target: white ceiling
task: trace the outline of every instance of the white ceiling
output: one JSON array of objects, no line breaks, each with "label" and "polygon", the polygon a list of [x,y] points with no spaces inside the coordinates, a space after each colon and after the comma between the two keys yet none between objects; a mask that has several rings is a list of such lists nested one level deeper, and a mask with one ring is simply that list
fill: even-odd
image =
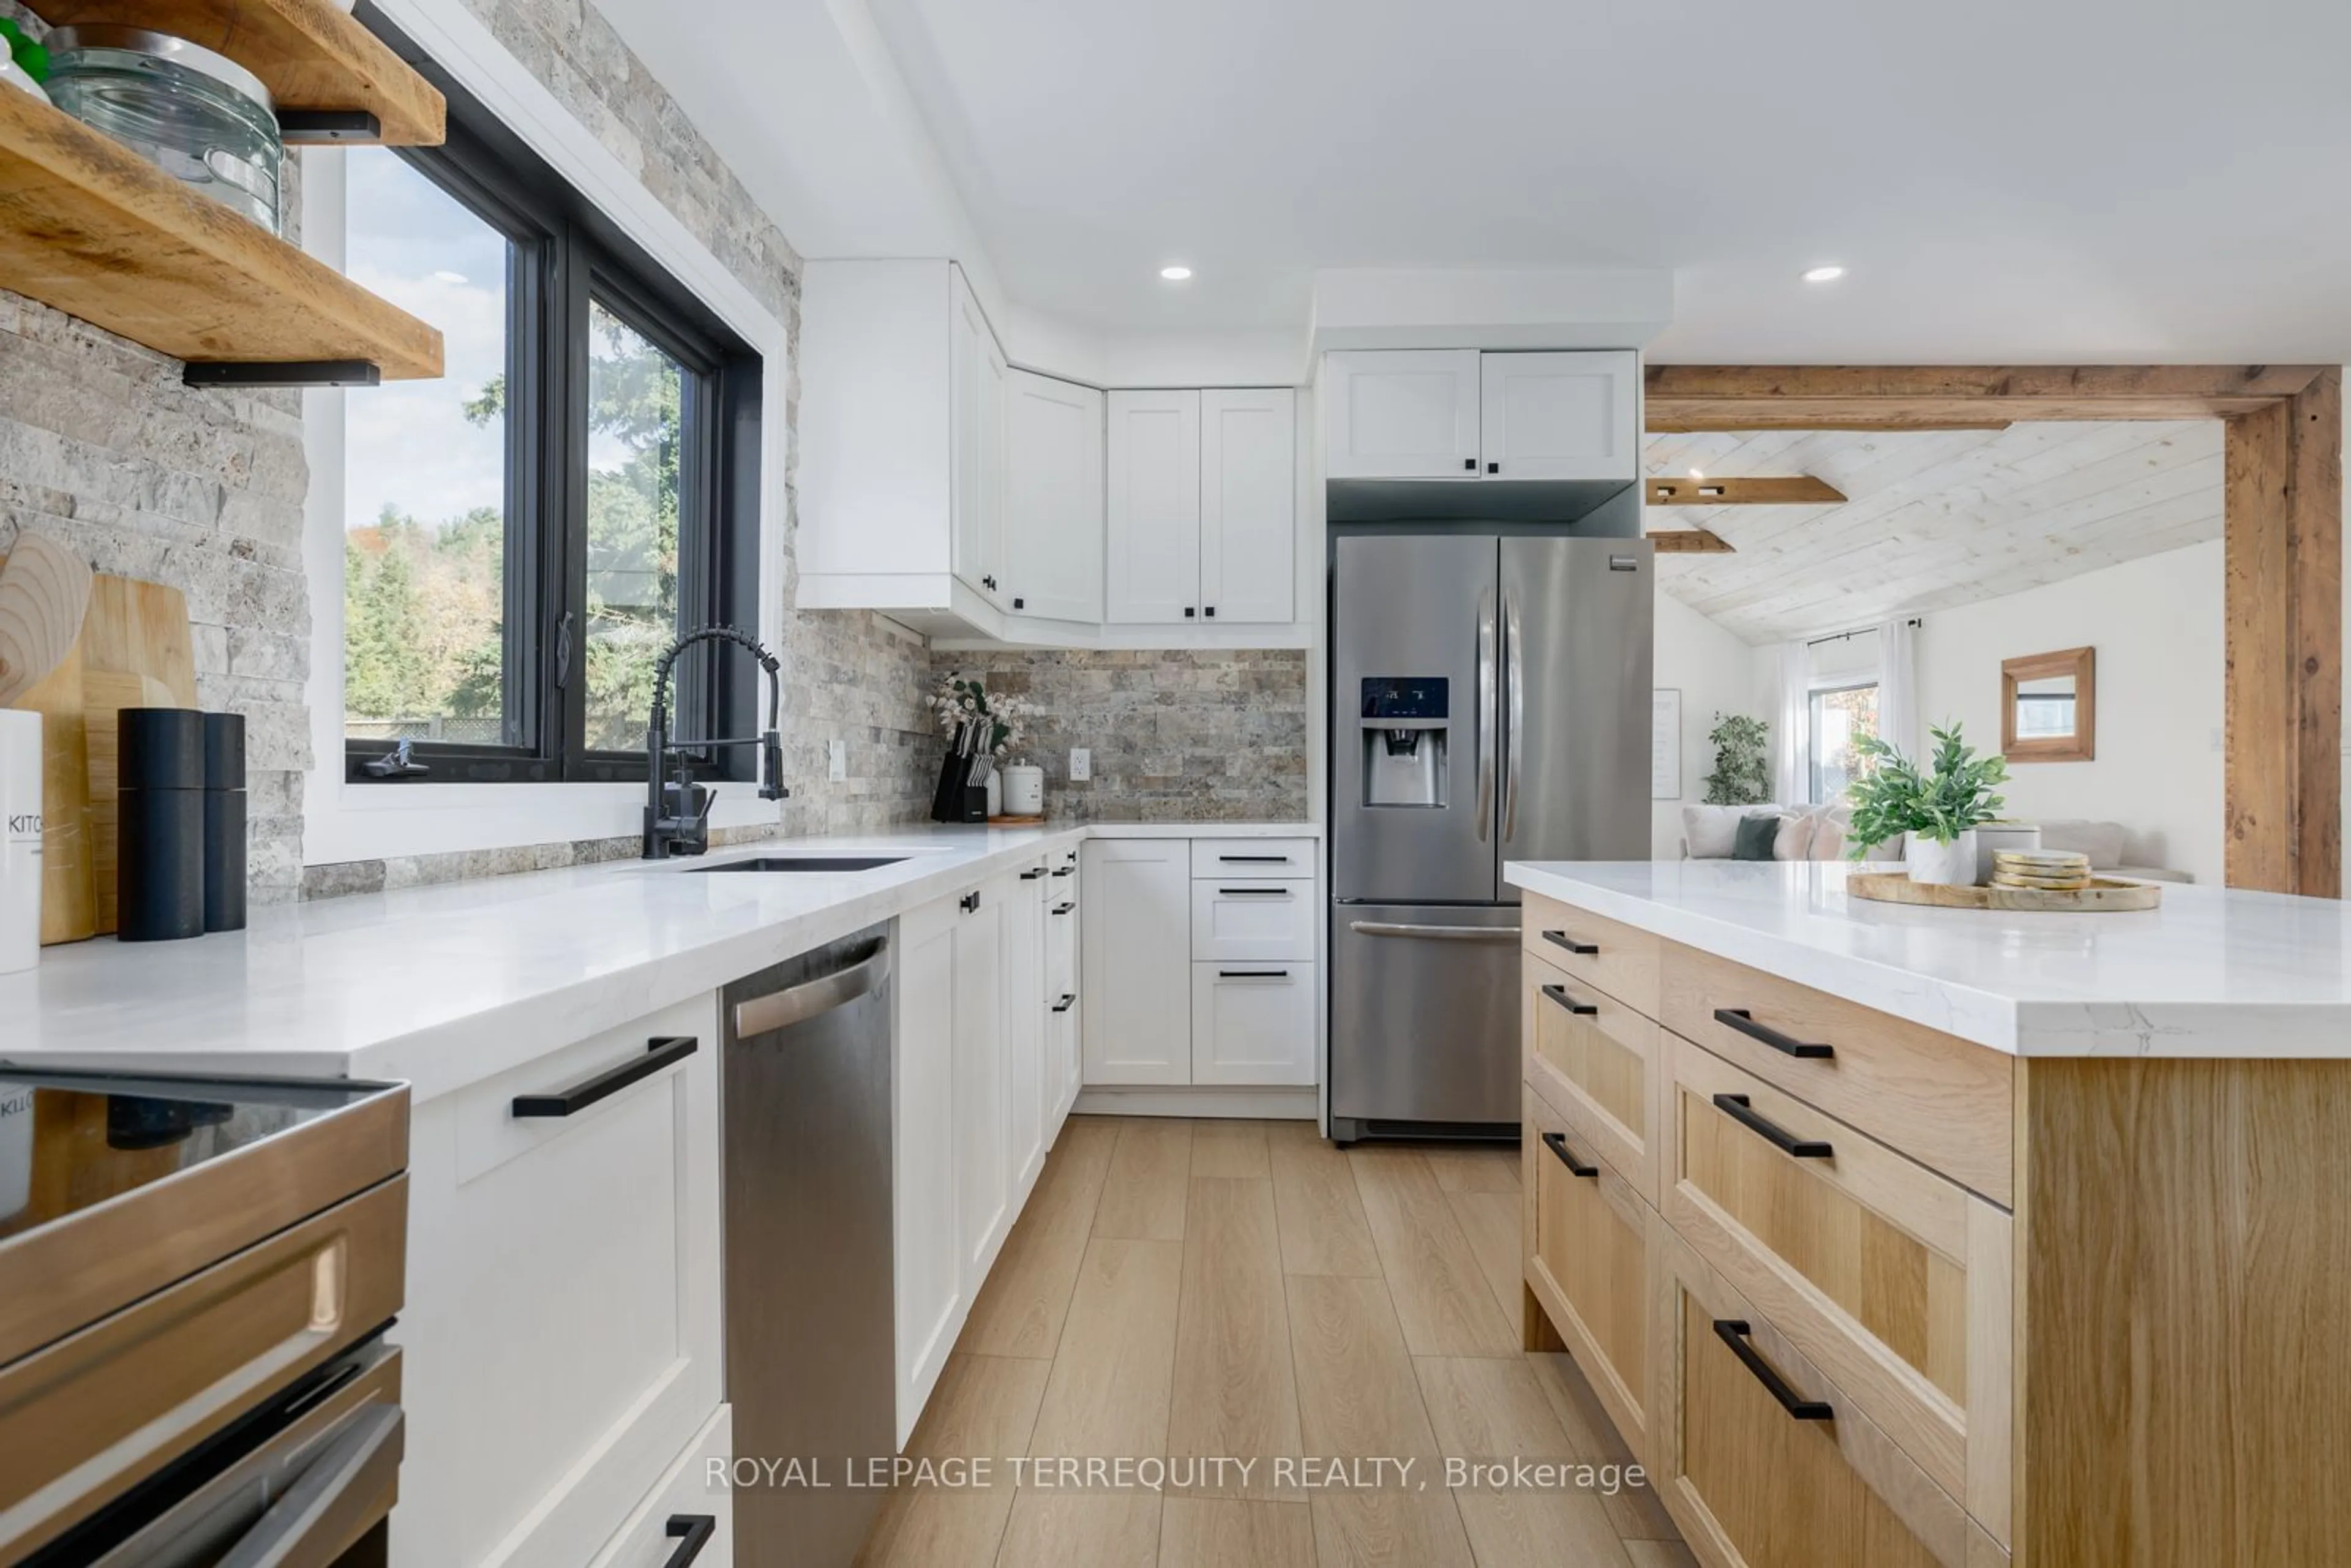
[{"label": "white ceiling", "polygon": [[[1957,10],[1855,0],[1199,0],[1154,6],[1089,0],[700,0],[689,20],[668,0],[595,0],[809,256],[985,253],[1009,299],[1100,329],[1303,327],[1311,271],[1325,267],[1673,267],[1677,322],[1651,350],[1663,361],[2339,361],[2351,355],[2351,203],[2338,199],[2351,155],[2350,8],[2330,0],[1991,1]],[[1799,271],[1832,259],[1852,269],[1837,286],[1803,286]],[[1155,277],[1173,259],[1197,268],[1181,289]]]},{"label": "white ceiling", "polygon": [[1811,636],[2006,594],[2221,537],[2223,451],[2220,421],[2180,422],[2018,423],[2002,432],[1782,433],[1649,435],[1644,458],[1649,476],[1685,475],[1694,467],[1708,477],[1811,475],[1828,480],[1848,497],[1841,507],[1646,507],[1647,528],[1705,527],[1736,546],[1735,555],[1665,555],[1658,561],[1660,589],[1756,644]]}]

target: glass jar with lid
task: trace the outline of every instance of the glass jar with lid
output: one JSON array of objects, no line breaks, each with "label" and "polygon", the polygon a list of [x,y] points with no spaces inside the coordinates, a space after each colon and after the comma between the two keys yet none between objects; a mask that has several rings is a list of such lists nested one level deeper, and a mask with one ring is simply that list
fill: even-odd
[{"label": "glass jar with lid", "polygon": [[225,56],[169,35],[120,26],[85,25],[54,28],[45,41],[49,53],[48,95],[56,106],[134,150],[149,162],[272,232],[278,232],[282,141],[270,94],[260,79]]}]

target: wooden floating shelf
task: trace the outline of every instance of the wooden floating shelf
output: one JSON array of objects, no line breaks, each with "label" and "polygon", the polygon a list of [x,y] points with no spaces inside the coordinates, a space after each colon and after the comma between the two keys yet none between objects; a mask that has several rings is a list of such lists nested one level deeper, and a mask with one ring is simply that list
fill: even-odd
[{"label": "wooden floating shelf", "polygon": [[[340,144],[439,145],[446,136],[444,96],[349,14],[324,0],[32,0],[32,8],[52,26],[105,23],[135,26],[172,35],[223,55],[254,73],[269,89],[282,116],[367,113],[378,123],[374,133],[335,134],[329,139]],[[289,141],[308,138],[289,130]]]},{"label": "wooden floating shelf", "polygon": [[1656,554],[1712,554],[1735,553],[1736,547],[1710,530],[1700,528],[1685,528],[1653,532],[1647,535]]},{"label": "wooden floating shelf", "polygon": [[1795,476],[1652,479],[1646,482],[1646,503],[1653,506],[1823,505],[1842,505],[1848,497],[1825,482],[1813,476]]},{"label": "wooden floating shelf", "polygon": [[0,284],[192,365],[289,365],[365,361],[389,379],[437,379],[444,373],[440,331],[360,287],[332,268],[154,167],[127,148],[28,94],[0,89]]}]

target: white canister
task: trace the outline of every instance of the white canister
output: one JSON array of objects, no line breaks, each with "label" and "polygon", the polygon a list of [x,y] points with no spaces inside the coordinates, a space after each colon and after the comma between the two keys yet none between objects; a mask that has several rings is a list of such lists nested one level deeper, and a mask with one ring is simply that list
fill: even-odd
[{"label": "white canister", "polygon": [[40,714],[17,710],[0,710],[0,974],[30,970],[38,959],[43,867],[43,732]]},{"label": "white canister", "polygon": [[1906,835],[1905,862],[1910,882],[1921,884],[1965,886],[1975,885],[1977,857],[1974,829],[1961,831],[1950,844],[1940,843],[1913,831]]},{"label": "white canister", "polygon": [[1004,814],[1017,817],[1043,815],[1044,770],[1039,766],[1022,763],[1009,766],[1003,769],[1004,787],[1003,800]]}]

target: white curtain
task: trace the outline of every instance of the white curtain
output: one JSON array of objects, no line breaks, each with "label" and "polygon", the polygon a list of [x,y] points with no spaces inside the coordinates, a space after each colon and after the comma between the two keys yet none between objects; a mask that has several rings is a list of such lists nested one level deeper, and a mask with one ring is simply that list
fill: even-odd
[{"label": "white curtain", "polygon": [[1880,737],[1914,761],[1922,759],[1920,749],[1923,733],[1918,708],[1917,624],[1908,619],[1897,619],[1881,623],[1877,629],[1880,666],[1878,702],[1878,726]]},{"label": "white curtain", "polygon": [[1778,647],[1776,711],[1772,718],[1773,799],[1782,805],[1808,803],[1810,789],[1808,760],[1811,650],[1807,643],[1797,641],[1782,644]]}]

